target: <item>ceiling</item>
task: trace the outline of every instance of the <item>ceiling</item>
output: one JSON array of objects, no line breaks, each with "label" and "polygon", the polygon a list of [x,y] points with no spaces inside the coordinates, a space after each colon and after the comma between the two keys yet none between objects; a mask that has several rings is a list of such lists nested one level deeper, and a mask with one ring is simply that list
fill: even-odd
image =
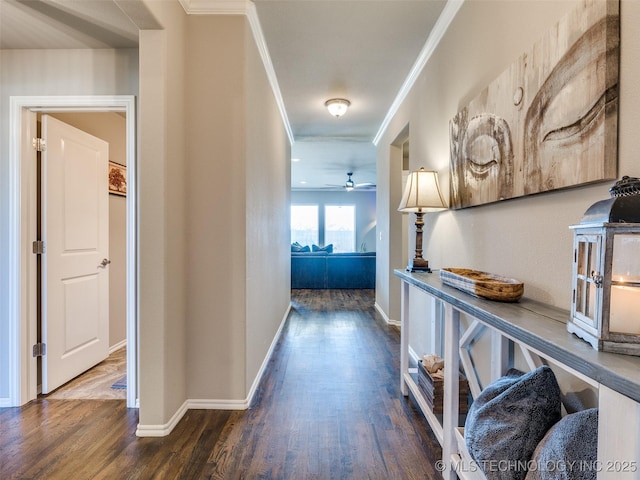
[{"label": "ceiling", "polygon": [[138,30],[113,0],[0,0],[0,49],[38,49],[45,48],[54,49],[77,48],[138,48]]},{"label": "ceiling", "polygon": [[[354,183],[376,183],[376,152],[372,143],[445,5],[446,0],[255,0],[256,9],[294,138],[292,151],[292,189],[340,189],[352,171]],[[119,0],[0,0],[0,48],[137,48],[138,35],[136,27],[119,7]],[[324,107],[325,100],[336,97],[347,98],[352,105],[343,117],[333,118]]]}]

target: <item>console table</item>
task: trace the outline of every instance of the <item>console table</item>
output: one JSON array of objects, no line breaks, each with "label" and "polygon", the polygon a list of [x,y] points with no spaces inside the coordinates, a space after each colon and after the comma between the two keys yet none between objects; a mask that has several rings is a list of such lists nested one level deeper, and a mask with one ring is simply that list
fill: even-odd
[{"label": "console table", "polygon": [[[443,448],[444,479],[458,479],[485,478],[482,473],[469,467],[472,462],[466,450],[463,430],[459,424],[458,406],[458,373],[461,367],[469,380],[469,389],[474,398],[480,389],[467,348],[478,330],[488,328],[491,334],[491,354],[488,360],[492,381],[502,376],[510,366],[508,353],[510,342],[519,347],[528,366],[533,369],[548,361],[579,378],[597,390],[599,414],[598,431],[598,479],[640,479],[640,358],[596,351],[587,343],[567,332],[566,321],[569,317],[569,311],[524,298],[516,303],[501,303],[478,298],[443,284],[438,273],[413,273],[395,269],[394,274],[402,279],[401,348],[401,391],[406,397],[410,390]],[[409,367],[409,323],[420,319],[409,318],[410,288],[415,288],[431,296],[435,303],[443,306],[442,333],[445,368],[443,417],[433,414],[416,383]],[[470,324],[461,335],[461,313],[469,320]]]}]

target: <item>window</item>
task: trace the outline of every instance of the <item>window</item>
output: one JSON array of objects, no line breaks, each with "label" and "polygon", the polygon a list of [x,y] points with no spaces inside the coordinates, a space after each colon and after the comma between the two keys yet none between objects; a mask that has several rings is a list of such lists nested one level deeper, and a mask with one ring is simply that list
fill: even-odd
[{"label": "window", "polygon": [[325,230],[324,234],[325,240],[324,245],[333,244],[334,251],[343,252],[351,252],[355,251],[355,205],[339,205],[331,206],[327,205],[325,208]]},{"label": "window", "polygon": [[291,243],[297,242],[303,246],[310,246],[314,245],[323,246],[333,244],[333,252],[355,252],[356,241],[355,222],[355,205],[325,205],[323,209],[317,205],[291,205]]},{"label": "window", "polygon": [[297,242],[304,246],[319,245],[319,234],[318,205],[291,205],[291,243]]}]

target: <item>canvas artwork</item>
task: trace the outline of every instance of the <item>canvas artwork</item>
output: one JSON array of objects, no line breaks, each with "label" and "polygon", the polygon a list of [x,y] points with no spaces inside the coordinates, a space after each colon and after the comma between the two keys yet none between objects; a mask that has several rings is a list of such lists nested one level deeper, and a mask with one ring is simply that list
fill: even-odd
[{"label": "canvas artwork", "polygon": [[585,0],[576,11],[565,17],[455,116],[450,122],[451,208],[463,208],[546,191],[617,178],[618,71],[619,57],[619,1]]},{"label": "canvas artwork", "polygon": [[108,175],[109,193],[119,195],[126,196],[127,188],[127,179],[126,166],[121,165],[110,161],[108,168]]}]

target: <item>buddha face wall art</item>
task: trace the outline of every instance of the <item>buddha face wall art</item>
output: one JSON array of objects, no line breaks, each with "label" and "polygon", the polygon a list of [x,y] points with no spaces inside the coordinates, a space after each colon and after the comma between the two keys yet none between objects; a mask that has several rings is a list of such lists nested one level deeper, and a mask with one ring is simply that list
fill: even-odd
[{"label": "buddha face wall art", "polygon": [[450,123],[451,203],[452,208],[463,208],[546,191],[617,178],[618,65],[619,61],[619,1],[585,0],[578,9],[564,18],[455,116]]}]

